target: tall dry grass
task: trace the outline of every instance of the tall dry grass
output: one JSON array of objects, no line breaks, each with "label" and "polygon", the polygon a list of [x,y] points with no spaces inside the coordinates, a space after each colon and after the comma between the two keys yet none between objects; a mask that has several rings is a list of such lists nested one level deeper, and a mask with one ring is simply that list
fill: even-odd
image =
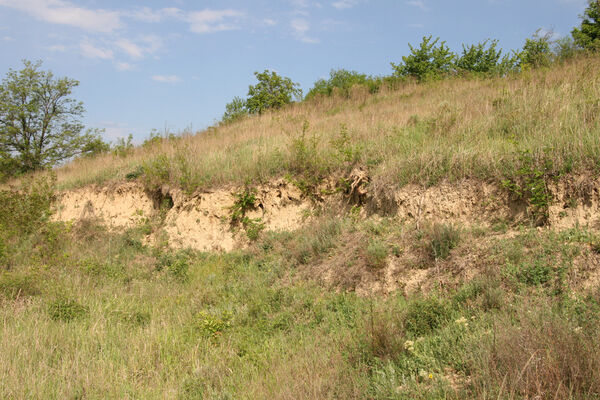
[{"label": "tall dry grass", "polygon": [[325,174],[348,168],[334,144],[344,125],[349,131],[349,145],[355,149],[357,162],[369,167],[372,179],[392,186],[410,183],[433,183],[441,179],[459,179],[467,177],[490,179],[508,176],[516,169],[519,151],[529,150],[540,160],[549,160],[557,172],[597,170],[600,159],[600,57],[587,56],[545,69],[531,70],[512,76],[493,78],[454,78],[424,84],[408,83],[396,90],[385,89],[372,96],[366,88],[354,87],[350,99],[332,96],[291,105],[285,109],[247,118],[238,122],[136,149],[128,156],[105,155],[92,159],[79,159],[57,170],[59,185],[63,188],[120,179],[140,166],[145,168],[147,178],[154,182],[174,184],[193,190],[217,185],[264,181],[296,172],[293,141],[299,137],[303,124],[308,123],[307,137],[316,143],[312,156]]}]

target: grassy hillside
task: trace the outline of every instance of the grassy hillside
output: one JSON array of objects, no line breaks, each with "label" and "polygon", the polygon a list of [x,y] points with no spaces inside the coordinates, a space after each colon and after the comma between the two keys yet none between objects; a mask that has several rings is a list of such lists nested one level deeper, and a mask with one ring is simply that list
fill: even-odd
[{"label": "grassy hillside", "polygon": [[337,173],[345,173],[351,163],[367,167],[374,183],[396,186],[408,183],[431,184],[443,179],[454,180],[466,177],[500,180],[513,177],[521,166],[524,152],[529,152],[536,165],[553,175],[568,172],[597,171],[600,159],[600,102],[600,57],[584,57],[544,69],[531,70],[512,76],[496,78],[456,78],[422,84],[405,84],[396,90],[384,89],[380,94],[370,95],[367,88],[356,87],[349,99],[334,96],[321,98],[290,106],[281,111],[248,118],[243,121],[172,140],[157,140],[124,156],[107,155],[94,159],[78,160],[58,170],[58,184],[65,188],[140,175],[148,182],[155,184],[168,183],[191,191],[229,183],[263,182],[278,176],[309,176],[318,178]]},{"label": "grassy hillside", "polygon": [[[102,399],[106,398],[183,399],[595,399],[600,398],[600,233],[593,209],[587,226],[540,227],[532,220],[493,219],[482,225],[474,218],[443,221],[392,216],[366,218],[359,204],[328,208],[325,201],[308,210],[303,227],[291,232],[255,229],[247,247],[228,253],[173,249],[162,235],[166,211],[160,204],[154,215],[138,215],[139,224],[113,231],[93,217],[71,222],[57,222],[52,215],[60,190],[93,183],[138,179],[146,187],[167,184],[190,192],[232,184],[253,184],[284,176],[308,192],[326,178],[335,182],[358,166],[369,176],[369,187],[449,184],[465,177],[496,182],[502,190],[527,197],[529,205],[542,208],[548,204],[548,181],[572,174],[585,181],[580,192],[565,197],[573,204],[593,204],[590,193],[599,189],[596,177],[600,163],[600,57],[585,57],[560,65],[495,79],[462,78],[405,86],[373,95],[357,87],[349,98],[325,97],[181,138],[161,139],[122,154],[77,160],[57,170],[57,181],[41,176],[24,178],[17,190],[0,190],[0,398]],[[239,193],[230,218],[242,221],[251,191]],[[381,287],[389,277],[398,279],[389,293]]]}]

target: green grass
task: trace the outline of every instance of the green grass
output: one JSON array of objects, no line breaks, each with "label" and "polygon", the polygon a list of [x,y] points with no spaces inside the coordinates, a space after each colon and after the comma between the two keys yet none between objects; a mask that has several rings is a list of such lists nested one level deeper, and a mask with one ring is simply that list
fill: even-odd
[{"label": "green grass", "polygon": [[[54,234],[21,233],[7,238],[21,250],[8,255],[11,267],[0,274],[0,398],[201,398],[205,399],[370,398],[377,399],[448,398],[520,398],[527,397],[584,399],[600,395],[598,346],[600,299],[597,291],[583,290],[579,279],[590,273],[580,261],[594,256],[595,231],[576,229],[560,232],[525,227],[514,235],[497,234],[484,242],[485,268],[476,271],[472,280],[452,280],[419,293],[361,297],[351,292],[331,290],[307,278],[341,258],[360,267],[364,262],[366,273],[378,273],[386,256],[402,261],[412,251],[408,241],[432,240],[427,237],[415,238],[413,229],[389,218],[378,222],[324,216],[314,218],[311,226],[293,233],[264,233],[250,249],[222,255],[142,245],[143,226],[120,233],[107,231],[90,222],[73,226],[50,223]],[[450,272],[461,252],[476,251],[473,243],[495,232],[483,229],[461,231],[461,240],[453,242],[455,249],[437,261],[437,269]],[[418,252],[424,243],[415,243],[416,253],[430,260],[431,255]],[[389,253],[392,243],[406,250]],[[40,246],[48,251],[43,256],[34,249]],[[441,242],[454,235],[440,234]]]}]

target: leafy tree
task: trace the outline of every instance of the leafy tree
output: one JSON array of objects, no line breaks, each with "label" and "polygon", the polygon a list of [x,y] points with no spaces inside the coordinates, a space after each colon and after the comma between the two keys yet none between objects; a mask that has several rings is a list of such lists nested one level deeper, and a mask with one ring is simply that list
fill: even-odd
[{"label": "leafy tree", "polygon": [[94,157],[94,156],[110,152],[111,148],[110,143],[106,142],[100,137],[95,137],[97,138],[92,139],[85,144],[82,148],[82,152],[85,157]]},{"label": "leafy tree", "polygon": [[98,132],[89,130],[83,134],[83,126],[79,119],[84,113],[83,104],[69,97],[79,82],[68,78],[55,78],[51,71],[40,71],[41,61],[34,63],[24,60],[24,68],[19,71],[10,69],[0,86],[0,151],[1,163],[11,167],[13,173],[24,172],[53,166],[62,161],[83,153],[86,145],[98,138]]},{"label": "leafy tree", "polygon": [[580,47],[587,50],[600,51],[600,0],[590,0],[588,6],[581,17],[582,18],[581,27],[573,29],[572,34],[575,43]]},{"label": "leafy tree", "polygon": [[399,64],[391,63],[396,76],[410,76],[422,80],[438,78],[451,71],[453,66],[456,55],[449,50],[444,40],[437,47],[439,37],[432,41],[432,36],[428,37],[424,37],[418,49],[409,44],[411,54],[402,57],[403,63]]},{"label": "leafy tree", "polygon": [[289,78],[279,76],[276,72],[266,70],[262,73],[256,72],[254,73],[259,82],[255,85],[249,87],[248,96],[246,103],[246,107],[249,113],[255,114],[256,113],[260,114],[267,109],[277,109],[284,105],[292,102],[292,96],[300,98],[302,94],[299,84],[295,83]]},{"label": "leafy tree", "polygon": [[226,104],[226,109],[224,114],[222,118],[222,123],[228,123],[236,121],[249,113],[246,107],[246,100],[245,100],[237,96],[236,95],[230,103]]},{"label": "leafy tree", "polygon": [[317,95],[323,95],[330,96],[337,88],[345,97],[349,96],[350,88],[355,85],[363,85],[368,84],[371,79],[366,74],[362,74],[355,71],[351,71],[343,69],[330,70],[330,77],[328,80],[322,79],[316,81],[313,88],[307,93],[306,98],[311,98]]},{"label": "leafy tree", "polygon": [[489,40],[474,45],[470,45],[467,47],[463,44],[463,49],[462,53],[455,63],[458,70],[480,73],[488,73],[496,71],[501,57],[502,50],[497,48],[498,40],[492,40],[487,48]]},{"label": "leafy tree", "polygon": [[521,66],[530,66],[535,68],[540,67],[549,66],[552,61],[552,54],[550,46],[552,33],[550,32],[542,35],[538,29],[532,38],[527,39],[522,51],[520,54]]}]

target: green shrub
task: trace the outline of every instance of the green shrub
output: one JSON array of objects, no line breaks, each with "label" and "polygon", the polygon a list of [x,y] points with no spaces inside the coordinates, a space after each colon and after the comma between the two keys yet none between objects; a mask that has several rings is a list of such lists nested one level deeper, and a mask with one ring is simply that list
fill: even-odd
[{"label": "green shrub", "polygon": [[40,291],[33,276],[20,273],[12,273],[6,272],[1,274],[0,275],[0,297],[4,297],[11,300],[17,298],[38,295]]},{"label": "green shrub", "polygon": [[432,228],[430,234],[430,248],[431,256],[435,259],[445,260],[450,255],[450,251],[459,245],[460,239],[460,230],[453,225],[439,224],[435,224]]},{"label": "green shrub", "polygon": [[378,269],[385,267],[389,249],[387,243],[379,239],[371,239],[368,243],[366,250],[366,262],[369,267]]},{"label": "green shrub", "polygon": [[226,110],[222,118],[221,123],[226,124],[234,122],[239,120],[245,116],[249,114],[246,105],[246,101],[242,98],[235,96],[231,102],[226,104]]},{"label": "green shrub", "polygon": [[250,85],[245,107],[250,114],[260,114],[269,109],[278,109],[284,105],[292,102],[293,97],[301,98],[301,91],[299,84],[295,83],[289,78],[279,76],[276,72],[266,70],[262,73],[256,72],[254,74],[259,82],[255,85]]},{"label": "green shrub", "polygon": [[233,224],[242,223],[245,217],[247,212],[252,210],[255,208],[255,204],[257,200],[256,193],[256,189],[245,186],[244,189],[234,194],[234,204],[230,208],[231,215],[230,218],[230,222],[233,226]]},{"label": "green shrub", "polygon": [[535,68],[540,67],[545,67],[550,65],[552,61],[552,54],[550,46],[551,40],[550,42],[551,33],[547,33],[543,35],[540,34],[540,30],[538,30],[533,37],[527,39],[522,51],[520,54],[521,64],[524,66],[530,66]]},{"label": "green shrub", "polygon": [[19,188],[11,190],[0,190],[0,229],[4,234],[5,239],[15,235],[19,236],[29,234],[40,229],[40,227],[47,223],[51,215],[51,207],[55,200],[54,186],[56,179],[54,175],[49,176],[29,177],[24,179]]},{"label": "green shrub", "polygon": [[404,328],[409,332],[416,336],[422,336],[431,333],[440,327],[448,318],[448,310],[445,304],[435,297],[427,297],[429,298],[416,299],[409,303],[403,317]]},{"label": "green shrub", "polygon": [[355,71],[350,71],[343,69],[336,70],[331,70],[329,80],[321,79],[315,82],[314,87],[306,94],[306,99],[310,99],[320,95],[323,96],[330,96],[334,93],[339,93],[346,98],[349,97],[351,88],[356,85],[367,85],[375,79],[369,77],[365,74],[362,74]]},{"label": "green shrub", "polygon": [[223,312],[218,314],[212,313],[206,311],[202,311],[197,315],[198,326],[202,333],[205,335],[215,339],[222,335],[231,325],[232,318],[232,314],[228,312]]},{"label": "green shrub", "polygon": [[551,192],[548,188],[547,183],[554,174],[554,164],[552,159],[544,153],[536,155],[529,151],[525,150],[518,153],[515,163],[517,167],[512,176],[506,179],[502,180],[502,185],[506,188],[518,199],[525,199],[531,208],[531,216],[533,221],[538,224],[542,224],[546,223],[549,215],[549,207],[553,197]]},{"label": "green shrub", "polygon": [[539,285],[548,283],[553,277],[553,268],[548,263],[543,260],[538,259],[530,263],[523,263],[516,267],[515,274],[520,282],[532,286]]},{"label": "green shrub", "polygon": [[51,319],[56,321],[60,321],[67,322],[84,317],[88,312],[88,308],[80,304],[74,300],[65,298],[61,296],[57,298],[49,304],[48,308],[48,312]]},{"label": "green shrub", "polygon": [[411,55],[401,57],[404,63],[398,64],[391,63],[395,76],[407,77],[414,77],[421,81],[431,79],[437,79],[452,71],[456,55],[449,50],[444,40],[437,47],[439,37],[432,41],[432,36],[424,37],[419,47],[416,48],[409,44]]},{"label": "green shrub", "polygon": [[487,40],[482,43],[478,43],[477,45],[470,45],[467,47],[463,46],[462,54],[458,58],[456,62],[456,67],[459,71],[463,71],[479,73],[489,73],[497,71],[502,51],[501,49],[496,49],[498,42],[497,40],[492,40],[487,48],[489,40]]},{"label": "green shrub", "polygon": [[588,5],[582,17],[581,27],[572,29],[572,35],[576,45],[585,50],[598,51],[600,50],[600,3],[596,0],[589,0]]}]

